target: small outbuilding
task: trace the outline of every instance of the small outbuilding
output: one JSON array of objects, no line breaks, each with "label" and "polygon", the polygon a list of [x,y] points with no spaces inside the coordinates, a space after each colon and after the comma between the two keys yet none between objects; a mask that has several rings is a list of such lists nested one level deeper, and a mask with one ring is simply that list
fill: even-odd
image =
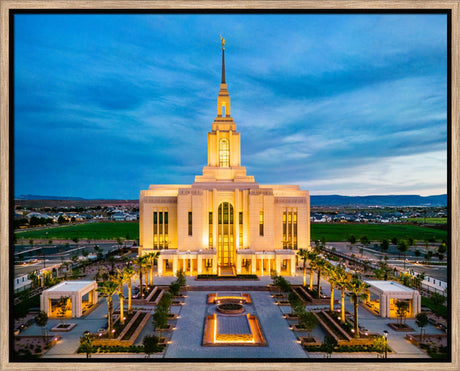
[{"label": "small outbuilding", "polygon": [[364,282],[371,286],[367,289],[368,297],[366,304],[372,311],[384,318],[397,318],[397,308],[396,303],[399,301],[403,301],[408,303],[408,308],[407,317],[412,318],[416,316],[421,310],[421,297],[418,291],[407,287],[399,283],[392,281],[368,280]]},{"label": "small outbuilding", "polygon": [[42,292],[40,305],[41,311],[44,311],[51,318],[61,317],[66,318],[76,318],[80,317],[88,310],[96,304],[98,299],[97,286],[97,281],[64,281]]}]

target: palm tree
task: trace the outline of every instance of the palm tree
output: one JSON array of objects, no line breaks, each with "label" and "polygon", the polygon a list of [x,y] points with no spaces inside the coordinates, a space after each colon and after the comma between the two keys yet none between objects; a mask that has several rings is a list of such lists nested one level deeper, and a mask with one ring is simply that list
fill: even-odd
[{"label": "palm tree", "polygon": [[125,267],[123,270],[123,271],[126,276],[128,287],[128,312],[131,312],[132,310],[132,280],[135,276],[136,274],[133,268],[131,267]]},{"label": "palm tree", "polygon": [[297,254],[303,261],[303,285],[305,288],[306,284],[306,263],[308,259],[309,253],[309,251],[305,249],[300,249],[297,253]]},{"label": "palm tree", "polygon": [[159,252],[152,252],[146,255],[146,256],[149,261],[150,265],[150,274],[149,279],[150,277],[149,285],[152,286],[153,286],[153,271],[154,265],[157,261],[158,257],[160,254]]},{"label": "palm tree", "polygon": [[325,269],[328,263],[326,260],[318,256],[317,259],[316,265],[317,267],[317,297],[320,298],[321,296],[321,290],[320,292],[321,284],[321,275],[322,273]]},{"label": "palm tree", "polygon": [[115,281],[118,285],[117,293],[119,298],[120,304],[120,323],[124,325],[124,306],[123,301],[124,297],[123,290],[124,284],[128,282],[128,277],[124,270],[121,270],[121,271],[117,269],[115,277]]},{"label": "palm tree", "polygon": [[310,268],[310,277],[309,290],[312,291],[313,289],[313,273],[316,268],[316,261],[318,254],[314,252],[309,252],[308,255],[309,264]]},{"label": "palm tree", "polygon": [[345,324],[345,292],[351,279],[351,275],[347,273],[343,267],[337,267],[335,274],[336,274],[336,286],[340,289],[341,293],[341,323]]},{"label": "palm tree", "polygon": [[112,281],[104,281],[97,290],[102,296],[106,298],[108,307],[108,336],[109,338],[113,337],[112,329],[113,325],[113,296],[117,291],[119,286],[116,282]]},{"label": "palm tree", "polygon": [[331,264],[327,264],[325,268],[325,272],[327,273],[328,280],[330,284],[330,288],[331,292],[330,297],[330,311],[332,312],[334,309],[334,291],[338,281],[338,275],[337,271],[341,268],[335,266]]},{"label": "palm tree", "polygon": [[144,296],[143,279],[143,273],[147,260],[146,256],[138,256],[134,261],[137,266],[137,273],[139,277],[139,287],[141,298]]},{"label": "palm tree", "polygon": [[353,300],[354,308],[354,337],[359,338],[360,336],[359,331],[358,316],[359,300],[362,299],[362,300],[366,299],[368,295],[364,291],[370,286],[356,277],[353,277],[350,281],[347,286],[351,293],[351,299]]}]

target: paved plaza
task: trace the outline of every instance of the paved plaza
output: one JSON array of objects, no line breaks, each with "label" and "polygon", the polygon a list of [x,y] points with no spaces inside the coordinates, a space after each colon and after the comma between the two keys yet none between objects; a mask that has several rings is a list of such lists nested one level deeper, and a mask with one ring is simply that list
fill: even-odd
[{"label": "paved plaza", "polygon": [[[187,291],[183,306],[171,306],[171,312],[180,314],[175,323],[175,330],[169,333],[170,343],[163,354],[152,355],[151,358],[183,359],[185,358],[208,359],[291,359],[324,358],[324,353],[309,353],[304,351],[297,340],[297,336],[305,336],[306,332],[293,332],[289,327],[290,323],[281,316],[292,309],[288,306],[277,306],[269,291],[252,291],[250,287],[265,286],[272,282],[271,277],[262,277],[258,280],[250,281],[199,281],[192,277],[187,277],[187,285],[201,287],[201,291]],[[236,292],[241,292],[240,286],[248,287],[245,291],[251,295],[253,304],[245,304],[246,311],[257,316],[268,346],[245,347],[241,346],[202,346],[202,341],[205,317],[215,311],[215,304],[207,304],[207,294],[222,291],[231,291],[227,288],[235,287]],[[95,332],[106,324],[107,305],[103,298],[96,308],[81,318],[67,320],[78,325],[68,333],[57,333],[63,338],[42,357],[44,358],[85,358],[84,354],[76,354],[80,338],[86,330]],[[396,320],[378,317],[360,306],[359,313],[359,323],[371,333],[383,334],[384,329],[389,332],[389,346],[393,351],[387,356],[391,358],[429,358],[426,354],[404,338],[406,333],[393,331],[387,324]],[[376,354],[362,353],[333,353],[332,358],[376,358]],[[145,358],[144,354],[93,354],[91,358]],[[143,337],[153,333],[153,321],[149,320],[134,344],[141,345]],[[41,328],[35,324],[21,333],[21,335],[41,335]],[[155,285],[169,285],[176,277],[155,277]],[[319,325],[313,331],[313,336],[322,341],[326,334]],[[427,334],[442,334],[444,332],[429,324],[425,329]],[[300,272],[296,277],[288,277],[292,284],[301,284],[302,276]],[[413,333],[418,334],[419,330],[413,319],[407,319],[406,323],[414,329]],[[349,297],[346,297],[346,310],[353,313],[353,307]],[[47,326],[48,330],[60,322],[55,319],[49,319]],[[329,294],[329,285],[323,280],[322,289],[325,294]],[[328,308],[327,304],[322,306],[308,306],[306,310]],[[114,296],[114,310],[119,308],[118,296]],[[226,290],[219,290],[218,286],[225,286]],[[335,298],[341,298],[338,289]]]}]

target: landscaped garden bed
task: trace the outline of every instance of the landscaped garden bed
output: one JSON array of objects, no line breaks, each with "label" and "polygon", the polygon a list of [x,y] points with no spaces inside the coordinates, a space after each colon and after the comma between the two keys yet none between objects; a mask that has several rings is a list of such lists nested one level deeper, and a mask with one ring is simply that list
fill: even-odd
[{"label": "landscaped garden bed", "polygon": [[54,336],[14,336],[14,352],[15,358],[26,360],[27,359],[31,359],[38,358],[56,344],[61,337],[58,335]]},{"label": "landscaped garden bed", "polygon": [[50,331],[55,332],[68,332],[72,330],[76,325],[75,323],[69,323],[65,324],[61,324],[57,325],[50,329]]},{"label": "landscaped garden bed", "polygon": [[406,324],[390,323],[386,324],[395,331],[402,332],[411,332],[415,331],[413,328]]}]

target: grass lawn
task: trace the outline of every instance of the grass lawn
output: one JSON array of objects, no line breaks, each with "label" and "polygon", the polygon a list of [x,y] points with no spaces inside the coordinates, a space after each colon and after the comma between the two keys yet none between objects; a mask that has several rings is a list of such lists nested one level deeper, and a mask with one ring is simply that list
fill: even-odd
[{"label": "grass lawn", "polygon": [[410,222],[424,223],[431,224],[447,224],[447,218],[438,217],[434,218],[428,218],[418,217],[416,218],[408,218],[407,221]]},{"label": "grass lawn", "polygon": [[[371,241],[379,241],[396,237],[399,239],[407,239],[411,237],[415,240],[423,241],[433,237],[439,241],[447,238],[447,231],[413,225],[390,225],[368,224],[346,224],[311,224],[311,240],[318,240],[324,236],[327,241],[346,241],[350,235],[354,235],[358,240],[362,236],[366,235]],[[16,235],[18,239],[71,239],[77,236],[80,240],[89,239],[93,240],[116,239],[117,237],[135,239],[139,239],[139,226],[138,222],[101,222],[97,223],[90,223],[31,231],[17,231]]]},{"label": "grass lawn", "polygon": [[439,241],[443,239],[447,239],[447,232],[445,231],[426,227],[422,227],[414,225],[372,224],[352,224],[345,223],[341,224],[311,224],[311,240],[319,240],[324,236],[327,241],[346,241],[350,235],[354,235],[358,241],[361,236],[367,236],[370,241],[380,241],[384,239],[390,240],[395,236],[398,240],[412,238],[416,241],[423,241],[432,237]]},{"label": "grass lawn", "polygon": [[17,239],[70,239],[77,237],[81,240],[89,239],[94,240],[113,240],[118,237],[122,238],[137,239],[139,238],[139,222],[101,222],[97,223],[88,223],[76,225],[58,227],[32,231],[15,231]]}]

